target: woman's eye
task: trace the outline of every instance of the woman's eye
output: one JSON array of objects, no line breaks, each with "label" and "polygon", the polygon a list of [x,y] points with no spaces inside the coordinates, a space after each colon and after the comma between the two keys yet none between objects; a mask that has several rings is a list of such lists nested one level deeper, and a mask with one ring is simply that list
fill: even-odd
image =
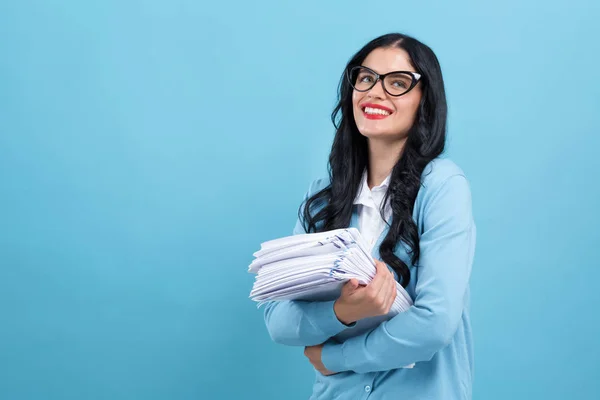
[{"label": "woman's eye", "polygon": [[395,80],[393,83],[394,86],[402,88],[406,88],[407,86],[406,82],[405,82],[401,80]]}]

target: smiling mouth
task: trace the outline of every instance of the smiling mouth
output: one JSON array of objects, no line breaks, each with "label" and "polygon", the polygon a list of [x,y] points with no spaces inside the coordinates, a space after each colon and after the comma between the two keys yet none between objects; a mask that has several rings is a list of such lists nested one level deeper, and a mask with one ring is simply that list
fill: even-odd
[{"label": "smiling mouth", "polygon": [[391,115],[391,112],[379,108],[367,107],[363,107],[362,110],[366,118],[371,119],[381,119]]},{"label": "smiling mouth", "polygon": [[391,112],[381,109],[377,108],[365,107],[364,106],[363,111],[365,114],[376,115],[383,115],[387,116],[391,114]]}]

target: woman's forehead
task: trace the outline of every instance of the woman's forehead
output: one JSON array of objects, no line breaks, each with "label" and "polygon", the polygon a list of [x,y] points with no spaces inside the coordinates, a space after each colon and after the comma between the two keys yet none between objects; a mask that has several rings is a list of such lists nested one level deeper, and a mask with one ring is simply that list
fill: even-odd
[{"label": "woman's forehead", "polygon": [[405,50],[398,48],[377,48],[370,53],[365,59],[362,64],[380,74],[383,74],[388,72],[401,70],[410,71],[414,69],[408,55]]}]

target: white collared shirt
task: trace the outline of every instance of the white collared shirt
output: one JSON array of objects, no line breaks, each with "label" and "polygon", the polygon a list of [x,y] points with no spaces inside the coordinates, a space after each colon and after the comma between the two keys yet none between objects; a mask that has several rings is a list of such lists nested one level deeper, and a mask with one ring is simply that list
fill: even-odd
[{"label": "white collared shirt", "polygon": [[[358,220],[359,230],[361,234],[369,244],[373,248],[386,226],[386,221],[381,217],[380,212],[381,205],[390,182],[391,174],[387,176],[381,184],[369,189],[367,181],[367,170],[365,169],[363,173],[362,180],[353,203],[359,206],[358,213],[359,217]],[[389,220],[392,214],[391,206],[388,201],[385,207],[384,212],[385,218]]]}]

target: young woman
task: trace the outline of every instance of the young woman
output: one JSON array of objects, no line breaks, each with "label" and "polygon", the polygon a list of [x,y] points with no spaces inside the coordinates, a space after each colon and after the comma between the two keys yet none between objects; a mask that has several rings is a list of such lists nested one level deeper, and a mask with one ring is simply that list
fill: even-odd
[{"label": "young woman", "polygon": [[[371,243],[377,269],[376,277],[367,286],[359,286],[354,279],[346,283],[339,298],[328,302],[285,301],[268,303],[265,309],[265,321],[272,340],[282,344],[305,347],[304,353],[317,372],[311,399],[470,399],[472,391],[473,353],[469,307],[469,281],[474,253],[476,230],[473,218],[469,183],[462,170],[449,159],[441,157],[445,146],[447,109],[442,73],[436,56],[428,46],[404,34],[387,34],[371,41],[352,57],[343,74],[339,89],[339,101],[332,115],[336,131],[329,159],[329,176],[312,182],[301,206],[293,234],[322,231],[353,226]],[[413,300],[413,306],[370,331],[344,340],[336,339],[336,335],[351,328],[360,319],[388,313],[396,293],[395,280],[404,286]]]}]

